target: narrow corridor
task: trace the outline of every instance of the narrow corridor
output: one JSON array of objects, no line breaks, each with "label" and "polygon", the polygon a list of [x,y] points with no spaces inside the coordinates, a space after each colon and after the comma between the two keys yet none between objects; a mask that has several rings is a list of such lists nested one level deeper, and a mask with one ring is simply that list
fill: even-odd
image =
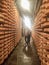
[{"label": "narrow corridor", "polygon": [[[0,65],[49,65],[49,0],[0,0]],[[32,39],[31,43],[30,42],[30,38],[32,37]],[[26,43],[28,44],[29,42],[30,44],[27,46],[26,45]],[[26,38],[25,39],[26,40],[24,41],[24,37]],[[23,36],[24,36],[23,38],[22,36]],[[26,42],[25,44],[25,42],[26,41]]]},{"label": "narrow corridor", "polygon": [[22,39],[15,49],[9,57],[4,63],[3,65],[40,65],[40,59],[39,61],[38,56],[34,47],[34,44],[30,44],[28,47],[28,50],[25,44],[24,38],[22,38]]}]

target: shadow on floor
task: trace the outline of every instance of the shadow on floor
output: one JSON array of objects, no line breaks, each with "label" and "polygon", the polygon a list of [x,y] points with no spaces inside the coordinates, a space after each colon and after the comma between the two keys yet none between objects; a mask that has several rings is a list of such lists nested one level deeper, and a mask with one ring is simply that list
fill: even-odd
[{"label": "shadow on floor", "polygon": [[[24,46],[23,51],[26,55],[26,56],[31,57],[33,56],[33,52],[31,46],[29,44],[28,46]],[[30,53],[30,51],[31,51],[31,52]]]}]

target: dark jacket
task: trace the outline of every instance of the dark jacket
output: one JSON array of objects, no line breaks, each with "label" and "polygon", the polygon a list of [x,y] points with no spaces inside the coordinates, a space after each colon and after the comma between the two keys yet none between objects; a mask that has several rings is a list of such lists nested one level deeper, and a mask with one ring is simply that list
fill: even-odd
[{"label": "dark jacket", "polygon": [[26,43],[30,43],[30,41],[31,33],[28,33],[25,37],[25,39]]}]

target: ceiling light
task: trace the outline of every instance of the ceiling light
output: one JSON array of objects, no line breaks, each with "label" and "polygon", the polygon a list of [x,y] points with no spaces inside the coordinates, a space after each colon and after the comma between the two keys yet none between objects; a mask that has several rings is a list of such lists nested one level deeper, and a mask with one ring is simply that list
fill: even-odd
[{"label": "ceiling light", "polygon": [[28,0],[21,0],[21,7],[27,10],[30,10],[30,4]]},{"label": "ceiling light", "polygon": [[24,20],[23,20],[25,24],[25,26],[29,28],[31,31],[32,28],[30,27],[32,27],[30,18],[26,16],[26,18],[24,15]]}]

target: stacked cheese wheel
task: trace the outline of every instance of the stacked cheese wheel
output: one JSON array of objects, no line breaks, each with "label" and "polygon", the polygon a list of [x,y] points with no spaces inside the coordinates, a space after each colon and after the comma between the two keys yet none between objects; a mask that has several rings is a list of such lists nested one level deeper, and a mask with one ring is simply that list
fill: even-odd
[{"label": "stacked cheese wheel", "polygon": [[39,12],[38,12],[34,22],[35,22],[34,27],[35,31],[34,29],[34,35],[33,36],[35,43],[36,48],[40,59],[41,61],[41,65],[49,65],[49,0],[42,0],[42,3],[40,7]]},{"label": "stacked cheese wheel", "polygon": [[20,24],[20,19],[19,14],[15,5],[14,4],[14,0],[1,0],[0,3],[0,63],[1,65],[4,61],[12,51],[15,47],[19,41],[21,37],[21,33]]}]

